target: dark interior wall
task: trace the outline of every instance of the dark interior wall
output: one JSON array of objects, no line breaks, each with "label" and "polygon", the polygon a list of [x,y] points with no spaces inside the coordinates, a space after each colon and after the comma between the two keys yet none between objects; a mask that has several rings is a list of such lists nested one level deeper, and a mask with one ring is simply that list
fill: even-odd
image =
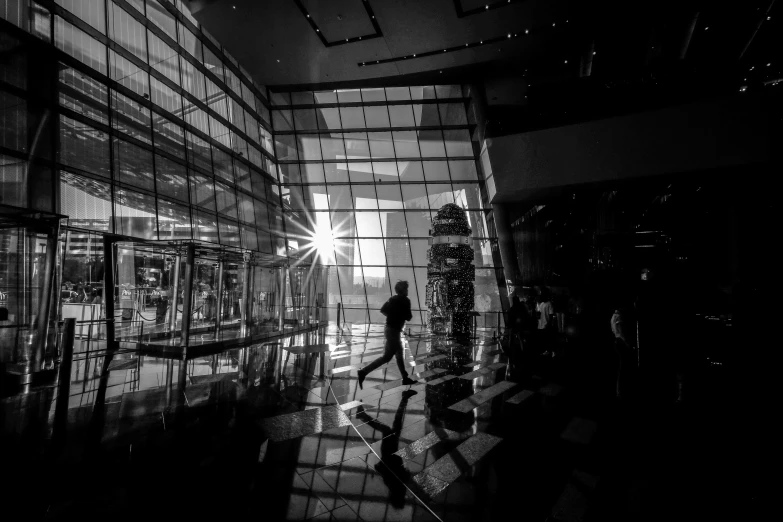
[{"label": "dark interior wall", "polygon": [[581,184],[636,179],[651,176],[692,172],[769,163],[779,164],[780,154],[773,144],[779,139],[780,132],[774,124],[780,117],[779,95],[745,94],[562,127],[492,138],[487,143],[497,190],[495,201],[515,201],[535,199],[537,194],[554,188]]}]

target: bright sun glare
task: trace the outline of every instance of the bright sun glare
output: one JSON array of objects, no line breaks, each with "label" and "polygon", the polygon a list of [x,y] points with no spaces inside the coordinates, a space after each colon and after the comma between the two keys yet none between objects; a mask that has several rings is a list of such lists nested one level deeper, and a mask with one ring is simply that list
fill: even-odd
[{"label": "bright sun glare", "polygon": [[323,261],[328,261],[334,257],[334,239],[330,224],[318,223],[315,230],[312,234],[311,238],[311,245],[317,252],[320,257]]}]

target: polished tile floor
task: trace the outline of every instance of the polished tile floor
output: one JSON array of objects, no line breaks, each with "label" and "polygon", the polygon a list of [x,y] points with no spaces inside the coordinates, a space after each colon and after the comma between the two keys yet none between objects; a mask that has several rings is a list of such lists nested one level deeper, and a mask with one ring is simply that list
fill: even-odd
[{"label": "polished tile floor", "polygon": [[[648,520],[637,516],[643,502],[632,497],[636,489],[616,485],[632,472],[616,467],[625,453],[613,451],[607,431],[617,434],[596,396],[579,382],[601,380],[599,375],[568,376],[559,360],[511,360],[490,336],[460,342],[414,330],[404,336],[404,355],[416,384],[404,387],[394,360],[369,375],[360,390],[356,371],[384,352],[381,326],[356,325],[289,336],[276,344],[258,345],[181,363],[127,353],[116,356],[109,366],[109,375],[101,379],[102,359],[80,360],[73,367],[65,436],[53,428],[53,393],[4,400],[4,457],[16,480],[5,490],[23,512],[50,518],[127,519],[170,517],[204,519],[227,516],[260,517],[265,520],[621,520]],[[327,344],[324,376],[316,356],[287,356],[287,347]],[[66,440],[57,452],[52,449],[59,436]],[[185,390],[176,384],[185,372]]]}]

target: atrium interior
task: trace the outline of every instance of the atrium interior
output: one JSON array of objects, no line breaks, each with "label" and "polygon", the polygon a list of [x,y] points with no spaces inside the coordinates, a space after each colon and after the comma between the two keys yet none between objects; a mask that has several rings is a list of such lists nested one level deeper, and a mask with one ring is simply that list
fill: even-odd
[{"label": "atrium interior", "polygon": [[[9,515],[40,519],[237,516],[281,520],[433,520],[646,521],[768,517],[773,505],[773,483],[765,474],[775,449],[771,411],[776,378],[769,353],[774,329],[774,178],[781,170],[783,95],[783,13],[774,0],[716,3],[695,0],[639,5],[607,0],[329,0],[0,0],[0,450]],[[411,305],[400,329],[394,307],[403,296]],[[362,370],[381,356],[386,364],[366,374]]]}]

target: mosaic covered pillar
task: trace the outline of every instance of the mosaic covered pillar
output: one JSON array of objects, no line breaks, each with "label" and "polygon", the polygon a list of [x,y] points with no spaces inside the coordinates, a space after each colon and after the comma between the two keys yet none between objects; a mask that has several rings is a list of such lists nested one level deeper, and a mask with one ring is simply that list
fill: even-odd
[{"label": "mosaic covered pillar", "polygon": [[430,231],[430,248],[428,252],[428,281],[426,289],[426,303],[429,309],[428,325],[433,333],[447,333],[453,336],[470,335],[472,313],[474,306],[475,267],[472,263],[474,254],[470,239],[471,232],[465,211],[455,204],[450,203],[443,206],[437,213]]}]

